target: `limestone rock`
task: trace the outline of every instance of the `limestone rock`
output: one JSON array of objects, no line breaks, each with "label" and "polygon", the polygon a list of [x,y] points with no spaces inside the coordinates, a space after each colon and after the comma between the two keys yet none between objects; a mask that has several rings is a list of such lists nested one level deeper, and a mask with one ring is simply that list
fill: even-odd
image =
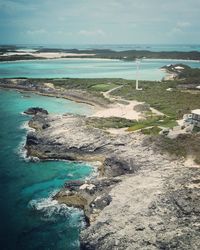
[{"label": "limestone rock", "polygon": [[29,108],[25,111],[24,112],[25,114],[32,115],[36,115],[38,113],[46,114],[47,116],[48,112],[48,111],[42,108],[38,107],[33,107]]}]

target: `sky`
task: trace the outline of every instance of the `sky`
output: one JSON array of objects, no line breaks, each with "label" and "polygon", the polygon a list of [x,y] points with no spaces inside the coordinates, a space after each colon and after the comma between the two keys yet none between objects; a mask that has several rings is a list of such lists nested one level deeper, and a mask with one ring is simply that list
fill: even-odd
[{"label": "sky", "polygon": [[200,44],[200,28],[199,30],[200,21],[199,17],[200,11],[200,0],[103,0],[0,0],[0,44]]}]

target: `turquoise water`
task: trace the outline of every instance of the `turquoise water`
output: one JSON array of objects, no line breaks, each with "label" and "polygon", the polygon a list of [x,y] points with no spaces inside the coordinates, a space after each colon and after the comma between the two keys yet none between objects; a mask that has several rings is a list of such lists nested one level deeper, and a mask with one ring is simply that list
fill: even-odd
[{"label": "turquoise water", "polygon": [[[77,78],[117,78],[132,79],[136,79],[136,63],[117,60],[81,59],[54,59],[49,60],[38,60],[26,61],[4,62],[0,62],[0,76],[4,78],[24,77],[33,78],[60,78],[64,77]],[[165,73],[159,69],[166,64],[177,63],[183,63],[188,65],[192,67],[200,67],[200,63],[195,61],[173,60],[142,60],[140,67],[139,79],[144,80],[160,80],[164,77]]]},{"label": "turquoise water", "polygon": [[[78,238],[80,229],[83,225],[83,215],[80,210],[69,208],[63,205],[59,205],[52,201],[51,196],[68,180],[75,180],[85,178],[92,173],[92,167],[86,164],[65,162],[66,161],[29,162],[24,159],[23,145],[25,141],[26,132],[25,125],[30,117],[22,115],[23,111],[32,106],[39,106],[46,109],[52,113],[58,113],[62,114],[68,112],[82,114],[90,114],[92,111],[88,105],[80,104],[66,100],[55,98],[45,97],[32,94],[24,94],[13,91],[8,91],[0,90],[0,191],[0,245],[2,250],[79,250],[79,245]],[[135,62],[126,62],[114,60],[64,59],[59,60],[46,60],[28,61],[6,62],[0,63],[0,77],[31,77],[35,78],[68,77],[80,77],[84,78],[103,77],[119,77],[129,79],[136,79],[136,66]],[[185,63],[192,67],[200,67],[200,62],[167,60],[143,60],[140,65],[140,71],[139,78],[146,80],[160,80],[165,74],[159,69],[166,64],[177,63]],[[170,46],[164,45],[104,45],[94,46],[87,45],[78,47],[79,49],[94,48],[107,48],[116,50],[141,49],[148,49],[154,51],[167,51],[176,50],[183,51],[200,50],[200,45],[174,45]]]},{"label": "turquoise water", "polygon": [[81,163],[73,163],[62,161],[37,162],[35,163],[26,161],[23,157],[23,153],[22,146],[25,140],[26,131],[24,128],[24,124],[30,117],[20,114],[26,109],[31,106],[40,106],[47,109],[51,112],[61,113],[72,112],[81,114],[90,113],[91,111],[87,105],[78,104],[65,100],[54,98],[38,96],[31,93],[29,98],[25,98],[23,94],[13,91],[8,91],[0,90],[0,122],[1,126],[0,133],[0,205],[0,245],[2,250],[31,250],[35,249],[62,250],[75,250],[79,249],[78,236],[79,238],[79,231],[83,223],[82,217],[83,215],[81,211],[56,204],[51,200],[51,196],[68,180],[75,180],[88,177],[92,172],[92,168],[89,165]]}]

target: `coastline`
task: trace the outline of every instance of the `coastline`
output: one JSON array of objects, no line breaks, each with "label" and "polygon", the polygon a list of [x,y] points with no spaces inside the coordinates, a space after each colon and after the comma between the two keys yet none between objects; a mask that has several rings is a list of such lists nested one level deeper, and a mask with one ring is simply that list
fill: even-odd
[{"label": "coastline", "polygon": [[[193,181],[199,170],[198,166],[192,165],[188,166],[184,161],[159,152],[159,148],[154,148],[154,144],[149,142],[149,138],[139,133],[134,133],[111,135],[100,129],[87,127],[87,116],[66,115],[62,117],[37,114],[29,121],[29,126],[34,127],[36,131],[27,135],[26,147],[29,155],[37,156],[42,159],[57,158],[62,159],[87,161],[95,158],[101,161],[102,165],[99,170],[99,176],[86,181],[67,182],[63,188],[52,198],[61,203],[83,209],[86,217],[87,226],[81,233],[80,239],[81,243],[81,249],[125,249],[130,248],[146,249],[147,245],[151,249],[169,248],[173,244],[188,247],[193,240],[193,245],[198,246],[198,233],[195,233],[195,223],[199,220],[198,213],[198,192]],[[177,234],[181,229],[183,233],[177,239]],[[190,234],[190,242],[184,235]],[[185,223],[185,221],[190,220],[190,224]],[[192,201],[187,199],[192,196]],[[173,223],[170,222],[173,217]]]},{"label": "coastline", "polygon": [[[186,250],[192,243],[197,249],[199,245],[198,224],[199,220],[199,167],[192,163],[188,164],[182,159],[164,154],[154,143],[152,138],[137,132],[110,133],[106,130],[95,127],[88,122],[92,117],[76,115],[49,115],[39,112],[30,119],[28,126],[36,130],[28,132],[25,146],[28,156],[37,157],[42,160],[63,160],[88,162],[99,161],[97,177],[83,181],[68,181],[60,191],[51,198],[61,204],[80,208],[84,210],[87,226],[82,231],[80,235],[81,249],[95,249],[99,250],[106,249],[148,249],[152,250],[166,248],[170,249],[173,245]],[[111,96],[110,93],[124,85],[105,91],[101,100],[89,100],[91,106],[94,102],[94,110],[105,109],[121,102],[126,106],[131,102],[115,96]],[[27,79],[24,79],[22,90],[28,92],[44,95],[55,97],[56,92],[48,93],[43,93],[44,89],[51,86],[49,83],[43,86],[33,83]],[[60,87],[58,97],[62,98],[75,89],[68,89],[65,94]],[[88,90],[80,90],[79,95],[75,97],[81,102],[82,95]],[[12,80],[16,84],[20,79]],[[21,87],[15,90],[21,91]],[[188,241],[187,234],[190,238]]]},{"label": "coastline", "polygon": [[100,110],[98,109],[105,105],[99,105],[99,103],[94,101],[86,100],[80,95],[77,94],[77,96],[71,96],[70,94],[68,95],[65,94],[65,96],[61,95],[61,93],[52,93],[54,94],[48,93],[43,93],[39,91],[29,89],[25,88],[22,88],[18,86],[12,85],[7,86],[4,84],[0,84],[0,88],[2,89],[13,90],[18,91],[22,93],[31,93],[44,96],[59,98],[61,98],[73,101],[78,103],[82,103],[87,104],[93,106],[96,110]]},{"label": "coastline", "polygon": [[28,62],[34,61],[32,62],[37,61],[45,61],[52,60],[50,61],[57,60],[55,61],[64,60],[83,60],[87,59],[93,61],[91,60],[108,61],[120,61],[120,59],[110,58],[102,58],[98,57],[100,58],[93,57],[95,58],[87,57],[62,57],[60,58],[43,58],[27,59],[19,59],[11,61],[10,60],[0,61],[0,63],[18,62],[25,62],[30,61]]},{"label": "coastline", "polygon": [[[91,105],[93,111],[90,117],[104,118],[117,117],[131,120],[135,120],[144,119],[144,112],[136,111],[135,107],[145,104],[143,102],[133,101],[128,101],[118,97],[113,98],[110,94],[114,90],[122,87],[124,85],[121,85],[108,91],[102,93],[102,97],[92,94],[87,91],[80,90],[76,89],[67,89],[63,94],[62,88],[58,89],[54,89],[50,94],[45,90],[45,86],[43,85],[36,89],[34,89],[29,86],[22,86],[18,84],[22,80],[18,79],[5,79],[10,83],[2,84],[0,79],[0,88],[5,89],[11,89],[22,92],[27,93],[33,93],[39,95],[51,97],[60,98],[71,100],[80,103]],[[163,115],[162,113],[152,108],[151,107],[152,113]]]}]

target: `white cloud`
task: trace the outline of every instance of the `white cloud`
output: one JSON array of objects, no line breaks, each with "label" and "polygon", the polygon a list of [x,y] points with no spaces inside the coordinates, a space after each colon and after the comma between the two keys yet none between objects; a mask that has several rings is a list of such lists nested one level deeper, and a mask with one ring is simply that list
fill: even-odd
[{"label": "white cloud", "polygon": [[183,34],[187,28],[191,26],[192,25],[188,22],[182,21],[178,21],[174,27],[172,28],[168,34],[170,36],[172,36],[176,34]]},{"label": "white cloud", "polygon": [[77,33],[80,35],[89,36],[105,36],[105,32],[103,30],[99,29],[95,30],[81,30]]},{"label": "white cloud", "polygon": [[37,30],[30,30],[26,31],[26,34],[29,35],[33,36],[38,35],[48,34],[47,33],[47,31],[43,29],[39,29]]},{"label": "white cloud", "polygon": [[188,22],[182,21],[178,22],[177,21],[176,27],[179,28],[186,28],[191,26],[192,25]]}]

